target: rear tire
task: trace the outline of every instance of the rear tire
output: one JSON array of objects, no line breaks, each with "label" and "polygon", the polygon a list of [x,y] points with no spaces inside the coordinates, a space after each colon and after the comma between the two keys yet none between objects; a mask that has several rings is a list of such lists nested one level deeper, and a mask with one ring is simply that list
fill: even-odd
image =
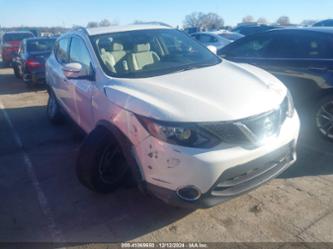
[{"label": "rear tire", "polygon": [[16,77],[16,78],[21,79],[22,77],[19,70],[17,66],[13,66],[14,74]]},{"label": "rear tire", "polygon": [[91,190],[98,193],[108,193],[112,192],[121,186],[126,178],[130,177],[130,169],[120,146],[118,142],[110,132],[105,127],[98,127],[90,133],[86,138],[80,148],[77,161],[76,169],[77,177],[82,184]]},{"label": "rear tire", "polygon": [[60,105],[59,105],[55,96],[52,92],[50,92],[47,106],[47,116],[51,123],[55,124],[59,124],[63,122],[64,118]]},{"label": "rear tire", "polygon": [[329,140],[333,142],[333,94],[331,94],[326,96],[319,101],[315,107],[314,118],[314,123],[317,130],[322,136]]}]

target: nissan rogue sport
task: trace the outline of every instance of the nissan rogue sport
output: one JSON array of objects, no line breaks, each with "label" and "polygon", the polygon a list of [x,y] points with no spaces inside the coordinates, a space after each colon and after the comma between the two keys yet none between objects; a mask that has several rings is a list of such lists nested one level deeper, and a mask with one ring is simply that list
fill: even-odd
[{"label": "nissan rogue sport", "polygon": [[129,26],[100,27],[88,29],[78,28],[58,38],[53,52],[46,63],[46,78],[49,94],[47,113],[51,122],[58,123],[67,115],[88,134],[80,147],[76,168],[78,178],[83,185],[96,192],[107,193],[116,189],[129,179],[133,179],[140,189],[152,194],[170,204],[194,208],[210,207],[248,191],[277,176],[295,162],[296,158],[295,148],[300,128],[299,119],[293,105],[293,101],[285,86],[274,76],[256,67],[245,64],[238,64],[223,60],[181,31],[167,27],[150,25],[135,25]]}]

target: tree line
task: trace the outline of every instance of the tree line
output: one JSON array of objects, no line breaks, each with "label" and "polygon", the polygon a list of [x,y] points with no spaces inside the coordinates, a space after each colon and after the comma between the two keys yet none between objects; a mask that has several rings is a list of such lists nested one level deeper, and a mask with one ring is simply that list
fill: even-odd
[{"label": "tree line", "polygon": [[[207,13],[199,12],[193,12],[193,13],[186,15],[183,24],[183,28],[189,28],[194,27],[198,28],[202,30],[213,30],[220,29],[225,27],[225,23],[223,18],[219,14],[211,12]],[[282,16],[278,18],[275,22],[270,23],[265,17],[260,17],[257,19],[250,15],[248,15],[241,19],[240,24],[253,23],[264,25],[272,24],[277,25],[286,26],[293,25],[289,17],[287,16]],[[115,21],[111,22],[107,19],[103,19],[103,20],[99,22],[93,21],[88,23],[87,26],[88,28],[95,27],[99,27],[117,25],[119,23]],[[137,20],[132,23],[137,24],[142,24],[146,23],[153,24],[160,24],[170,26],[162,22],[155,21],[147,22]],[[314,24],[317,20],[304,20],[300,25],[308,26]]]},{"label": "tree line", "polygon": [[[186,15],[183,22],[183,28],[188,28],[195,27],[201,30],[217,30],[225,27],[225,21],[219,14],[211,12],[207,13],[199,12],[193,12],[193,13]],[[261,24],[265,25],[270,24],[285,26],[292,25],[290,18],[287,16],[282,16],[278,18],[275,22],[271,23],[264,17],[260,17],[257,19],[250,15],[248,15],[241,19],[240,24],[251,23]],[[55,34],[60,33],[66,32],[69,28],[59,27],[25,27],[21,27],[3,28],[0,27],[1,30],[6,31],[21,29],[27,29],[31,28],[39,30],[42,32],[47,32]],[[118,21],[111,21],[107,19],[103,19],[100,21],[91,21],[87,23],[86,27],[90,28],[97,27],[104,27],[109,26],[118,25]],[[158,24],[166,26],[171,26],[165,23],[157,21],[148,22],[137,20],[132,23],[137,24]],[[305,26],[309,26],[315,23],[317,20],[304,20],[299,24]],[[77,25],[73,25],[73,27],[77,27]]]},{"label": "tree line", "polygon": [[[208,13],[198,12],[194,12],[184,17],[185,18],[183,22],[183,27],[186,28],[196,27],[203,30],[212,30],[222,28],[224,27],[224,19],[216,13]],[[257,19],[250,15],[246,15],[241,21],[240,24],[256,23],[257,24],[266,25],[271,24],[285,26],[293,25],[290,20],[289,16],[282,16],[278,18],[275,22],[271,23],[264,17],[260,17]],[[314,24],[317,20],[304,20],[300,25],[308,26]]]}]

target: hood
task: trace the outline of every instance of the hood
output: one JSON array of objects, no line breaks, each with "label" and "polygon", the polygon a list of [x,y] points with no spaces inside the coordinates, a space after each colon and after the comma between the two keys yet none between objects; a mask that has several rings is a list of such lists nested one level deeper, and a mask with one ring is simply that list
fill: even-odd
[{"label": "hood", "polygon": [[256,67],[245,64],[238,64],[223,60],[223,62],[214,66],[169,74],[155,77],[135,79],[120,79],[112,80],[110,84],[104,87],[106,94],[112,102],[134,113],[159,120],[182,122],[208,122],[236,120],[263,113],[278,107],[281,103],[286,95],[286,89],[280,81],[267,72]]}]

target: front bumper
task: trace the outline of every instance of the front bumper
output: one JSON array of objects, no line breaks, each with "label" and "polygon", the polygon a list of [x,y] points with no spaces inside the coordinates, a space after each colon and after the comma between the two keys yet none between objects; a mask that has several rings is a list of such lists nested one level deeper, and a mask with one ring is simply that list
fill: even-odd
[{"label": "front bumper", "polygon": [[[197,149],[178,146],[165,143],[151,136],[136,145],[134,149],[134,154],[142,176],[147,185],[148,190],[161,199],[169,203],[180,206],[201,207],[209,207],[232,198],[257,187],[263,183],[268,181],[281,173],[291,165],[296,159],[295,149],[298,138],[300,127],[300,121],[296,112],[292,118],[287,118],[281,127],[279,135],[270,141],[259,147],[250,149],[240,146],[233,146],[226,144],[222,144],[212,149]],[[189,186],[193,186],[200,191],[201,195],[199,199],[195,201],[185,201],[178,197],[177,190]]]},{"label": "front bumper", "polygon": [[243,194],[256,188],[268,181],[276,177],[284,171],[296,161],[296,142],[293,141],[279,149],[257,159],[247,163],[233,167],[223,172],[223,173],[209,190],[194,201],[185,200],[178,195],[176,191],[160,187],[156,185],[148,183],[147,186],[148,191],[168,204],[178,206],[190,208],[208,208]]}]

